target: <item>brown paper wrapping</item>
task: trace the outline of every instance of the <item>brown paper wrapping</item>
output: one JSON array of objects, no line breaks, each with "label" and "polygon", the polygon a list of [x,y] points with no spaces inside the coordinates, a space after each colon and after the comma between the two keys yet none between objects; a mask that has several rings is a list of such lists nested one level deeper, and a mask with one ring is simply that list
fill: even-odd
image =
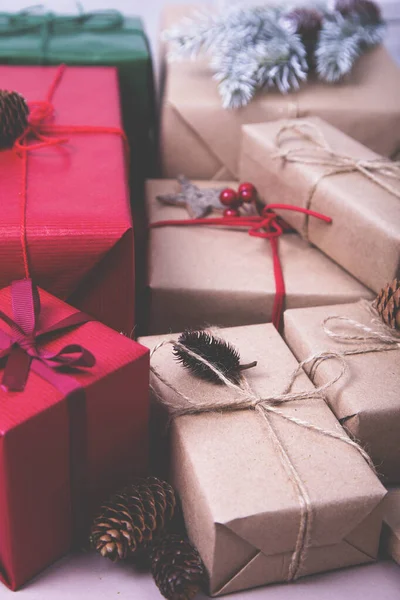
[{"label": "brown paper wrapping", "polygon": [[393,560],[400,565],[400,488],[391,488],[384,500],[384,533],[382,537],[382,543],[384,552],[393,558]]},{"label": "brown paper wrapping", "polygon": [[[399,442],[400,422],[400,400],[399,396],[400,378],[400,348],[397,350],[345,356],[349,367],[347,374],[338,384],[326,392],[326,398],[332,410],[344,426],[367,450],[379,472],[387,482],[400,482],[400,446]],[[289,346],[299,361],[323,350],[338,352],[357,348],[357,342],[341,343],[332,339],[323,331],[322,323],[325,318],[332,315],[347,317],[367,325],[372,321],[366,309],[356,303],[347,305],[318,307],[311,310],[306,309],[288,310],[284,316],[284,336]],[[319,385],[329,380],[339,367],[332,361],[324,361],[318,368],[313,379],[315,384]],[[364,345],[371,346],[377,344],[371,343]]]},{"label": "brown paper wrapping", "polygon": [[[243,127],[243,133],[240,170],[241,180],[248,180],[254,183],[263,201],[307,206],[314,184],[319,180],[309,208],[330,216],[333,220],[331,225],[315,219],[310,219],[308,225],[308,238],[316,246],[367,286],[377,292],[389,281],[400,274],[400,200],[362,175],[355,172],[330,176],[321,179],[322,175],[333,169],[324,165],[316,165],[288,162],[277,156],[276,137],[283,125],[296,122],[279,121]],[[334,151],[357,159],[370,160],[378,157],[375,153],[319,119],[313,118],[306,121],[318,128]],[[298,231],[303,232],[305,225],[304,214],[278,211]],[[288,133],[282,146],[283,150],[301,146],[314,147],[311,142]],[[387,182],[400,192],[400,183],[391,178],[385,178]]]},{"label": "brown paper wrapping", "polygon": [[[280,460],[280,455],[273,443],[266,422],[252,410],[241,412],[178,417],[173,421],[170,440],[172,480],[181,499],[187,528],[190,537],[199,550],[210,575],[210,590],[212,595],[225,594],[243,589],[286,580],[290,559],[295,546],[300,521],[299,500]],[[307,489],[313,508],[311,543],[301,575],[309,574],[371,561],[376,557],[381,526],[381,503],[385,490],[357,450],[338,440],[332,440],[273,415],[271,423]],[[255,325],[223,330],[217,332],[240,350],[242,363],[257,360],[258,366],[245,372],[246,377],[254,392],[263,397],[283,391],[297,362],[272,325]],[[171,346],[167,344],[152,356],[152,365],[180,391],[191,398],[209,398],[211,402],[228,400],[233,393],[225,387],[196,379],[173,358]],[[337,433],[338,423],[322,399],[282,404],[283,412]],[[153,377],[152,384],[159,395],[169,402],[178,402],[175,394]],[[305,374],[301,374],[293,387],[294,392],[313,388]],[[142,338],[141,343],[151,348],[171,335]]]},{"label": "brown paper wrapping", "polygon": [[[182,173],[191,178],[220,180],[236,178],[238,172],[241,125],[285,118],[305,117],[315,115],[324,119],[377,152],[390,157],[400,145],[400,70],[392,60],[384,47],[377,47],[361,57],[347,79],[339,84],[332,85],[314,82],[307,83],[299,92],[284,95],[274,91],[258,95],[247,107],[239,110],[223,110],[221,100],[206,59],[171,62],[166,57],[168,49],[164,44],[162,67],[164,77],[161,125],[161,148],[163,177],[174,177]],[[163,27],[167,28],[179,23],[184,16],[192,15],[195,11],[191,6],[171,6],[166,8],[162,19]]]},{"label": "brown paper wrapping", "polygon": [[[268,240],[250,237],[244,229],[237,231],[205,226],[169,227],[150,230],[148,275],[149,313],[148,332],[153,334],[184,330],[189,327],[197,328],[209,324],[224,326],[234,326],[266,322],[270,321],[275,293],[272,254]],[[296,234],[285,234],[279,240],[279,251],[286,284],[286,307],[312,306],[355,301],[362,297],[371,297],[371,292],[316,249],[311,247]],[[166,219],[188,219],[188,214],[185,208],[164,205],[156,199],[157,195],[178,191],[179,185],[171,180],[152,180],[147,183],[147,210],[150,223]],[[213,187],[213,182],[197,182],[200,187]],[[221,187],[236,185],[232,182],[222,182]]]}]

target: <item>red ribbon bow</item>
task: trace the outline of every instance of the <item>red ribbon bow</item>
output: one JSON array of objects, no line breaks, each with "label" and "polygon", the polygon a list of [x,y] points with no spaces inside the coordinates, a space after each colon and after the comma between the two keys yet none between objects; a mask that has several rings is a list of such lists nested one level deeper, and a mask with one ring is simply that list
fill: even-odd
[{"label": "red ribbon bow", "polygon": [[67,345],[55,354],[41,348],[40,343],[50,334],[59,334],[70,328],[79,326],[91,320],[88,316],[80,312],[75,313],[50,326],[40,327],[40,299],[38,291],[30,279],[26,279],[12,282],[11,287],[13,319],[0,310],[0,317],[11,329],[10,343],[8,347],[0,351],[0,359],[8,358],[3,376],[2,386],[11,391],[22,391],[25,387],[32,361],[39,361],[47,367],[53,369],[61,368],[92,367],[95,363],[95,358],[93,354],[82,346],[77,344]]},{"label": "red ribbon bow", "polygon": [[272,210],[276,209],[296,211],[317,218],[331,224],[332,219],[327,216],[308,209],[292,205],[276,204],[270,204],[263,208],[261,215],[252,216],[224,217],[158,221],[150,224],[150,228],[156,228],[166,226],[207,225],[218,225],[234,227],[247,227],[249,235],[262,238],[269,240],[272,252],[276,290],[271,321],[278,330],[281,323],[283,311],[285,294],[285,286],[283,274],[278,251],[278,239],[282,234],[294,230]]}]

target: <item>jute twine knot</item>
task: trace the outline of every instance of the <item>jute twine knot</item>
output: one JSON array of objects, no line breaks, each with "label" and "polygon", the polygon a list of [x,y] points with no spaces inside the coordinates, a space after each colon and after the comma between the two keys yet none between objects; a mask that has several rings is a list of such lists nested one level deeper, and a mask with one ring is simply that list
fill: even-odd
[{"label": "jute twine knot", "polygon": [[[371,319],[370,326],[348,317],[335,315],[329,316],[323,320],[322,325],[325,334],[339,343],[348,344],[356,344],[354,348],[345,349],[340,351],[341,356],[355,355],[396,350],[400,350],[400,332],[393,329],[386,325],[382,320],[371,302],[363,299],[357,303],[367,312]],[[317,368],[325,359],[322,355],[313,363],[310,373],[312,379]]]},{"label": "jute twine knot", "polygon": [[[300,363],[290,377],[287,385],[282,393],[264,397],[257,396],[244,376],[239,384],[233,383],[214,365],[198,354],[172,338],[161,342],[152,349],[150,356],[152,358],[163,346],[170,345],[180,348],[213,371],[222,383],[233,392],[228,401],[205,401],[201,398],[190,398],[179,390],[151,364],[150,369],[157,380],[174,392],[180,403],[170,402],[164,398],[151,386],[155,399],[168,409],[172,418],[187,415],[230,412],[242,410],[255,410],[263,418],[281,462],[296,493],[300,508],[300,520],[295,547],[290,560],[287,577],[288,582],[296,580],[301,574],[311,542],[313,507],[306,487],[271,422],[270,416],[275,415],[298,426],[323,436],[343,442],[359,452],[374,471],[374,466],[369,456],[361,446],[346,435],[339,423],[336,431],[330,431],[296,417],[284,413],[278,407],[284,403],[324,398],[323,393],[330,388],[346,373],[347,367],[346,362],[340,354],[332,352],[323,352],[310,357]],[[291,392],[292,386],[305,365],[327,359],[333,359],[339,361],[341,368],[339,373],[325,384],[306,391]]]},{"label": "jute twine knot", "polygon": [[[305,208],[310,209],[313,198],[318,187],[322,180],[333,175],[357,172],[394,196],[400,199],[400,187],[395,187],[388,179],[400,182],[400,161],[392,161],[386,158],[380,158],[365,160],[356,158],[333,150],[328,143],[321,130],[313,123],[305,121],[300,121],[296,123],[283,125],[278,132],[275,139],[275,143],[279,150],[273,158],[280,158],[287,162],[330,167],[329,169],[320,175],[312,186],[308,194]],[[285,149],[281,146],[288,140],[288,133],[295,134],[301,143],[297,146]],[[303,238],[308,239],[308,216],[306,215],[303,233]],[[312,145],[305,145],[304,142],[311,142]]]}]

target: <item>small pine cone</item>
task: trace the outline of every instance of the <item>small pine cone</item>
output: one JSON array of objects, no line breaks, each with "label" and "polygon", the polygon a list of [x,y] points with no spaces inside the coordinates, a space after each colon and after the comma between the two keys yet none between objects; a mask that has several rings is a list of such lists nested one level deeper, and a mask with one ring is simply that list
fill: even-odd
[{"label": "small pine cone", "polygon": [[386,285],[386,287],[381,290],[373,304],[385,324],[394,329],[400,330],[400,280],[394,279],[391,283]]},{"label": "small pine cone", "polygon": [[92,547],[104,557],[110,558],[113,561],[126,559],[135,543],[137,537],[140,537],[141,531],[130,512],[130,509],[127,497],[123,494],[116,494],[105,504],[101,508],[100,514],[95,519],[92,525],[90,538]]},{"label": "small pine cone", "polygon": [[114,494],[107,503],[103,504],[92,525],[91,532],[91,542],[96,551],[114,561],[125,559],[133,555],[139,550],[146,549],[155,536],[159,535],[172,519],[175,510],[176,500],[174,490],[169,484],[154,477],[150,477],[146,479],[137,480],[118,493]]},{"label": "small pine cone", "polygon": [[191,600],[200,590],[206,581],[205,568],[198,552],[190,543],[187,539],[175,534],[168,534],[154,541],[151,551],[151,571],[156,584],[163,596],[169,600]]},{"label": "small pine cone", "polygon": [[363,22],[374,23],[378,23],[382,21],[381,11],[379,6],[371,0],[335,0],[335,10],[342,14],[342,16],[347,17],[355,16],[360,18]]},{"label": "small pine cone", "polygon": [[22,134],[26,128],[29,111],[26,101],[21,95],[16,92],[4,90],[0,90],[0,149],[7,149],[12,147],[15,142]]},{"label": "small pine cone", "polygon": [[302,37],[303,41],[316,42],[320,30],[322,26],[322,15],[318,10],[311,8],[296,8],[286,14],[284,18],[287,23],[291,24],[295,32],[299,34]]}]

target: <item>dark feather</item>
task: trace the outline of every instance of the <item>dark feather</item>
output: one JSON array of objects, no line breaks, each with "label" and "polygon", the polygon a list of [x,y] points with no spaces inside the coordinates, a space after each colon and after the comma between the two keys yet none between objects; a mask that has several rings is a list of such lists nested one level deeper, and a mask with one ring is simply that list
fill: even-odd
[{"label": "dark feather", "polygon": [[[214,336],[207,331],[199,330],[196,331],[188,330],[180,335],[178,342],[187,348],[205,359],[226,376],[231,382],[238,384],[241,378],[241,371],[243,368],[240,364],[240,356],[236,348],[222,339]],[[218,376],[206,365],[186,352],[180,347],[174,345],[174,354],[177,360],[195,376],[216,383],[222,383]]]}]

